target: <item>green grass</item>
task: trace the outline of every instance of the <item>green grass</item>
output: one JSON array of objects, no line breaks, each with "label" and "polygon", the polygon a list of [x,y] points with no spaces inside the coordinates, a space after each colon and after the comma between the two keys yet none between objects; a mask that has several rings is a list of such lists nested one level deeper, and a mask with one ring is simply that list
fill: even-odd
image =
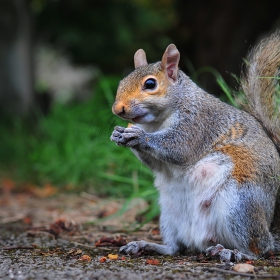
[{"label": "green grass", "polygon": [[[223,101],[235,107],[239,107],[239,106],[236,102],[234,96],[238,96],[242,95],[242,92],[238,92],[229,87],[219,72],[214,68],[210,66],[206,66],[202,67],[197,70],[194,69],[193,66],[189,60],[185,60],[185,64],[187,68],[191,74],[190,78],[196,83],[199,84],[199,77],[201,74],[208,73],[212,75],[215,79],[216,82],[222,90],[224,94],[219,98]],[[240,80],[236,75],[232,74],[230,75],[240,84]]]},{"label": "green grass", "polygon": [[141,196],[141,193],[148,189],[152,189],[153,182],[151,172],[126,148],[117,146],[109,139],[114,126],[119,125],[127,126],[127,123],[112,115],[111,108],[119,78],[101,78],[95,90],[93,98],[85,103],[64,105],[56,104],[48,116],[38,116],[35,123],[18,119],[9,120],[8,125],[4,121],[0,123],[1,138],[0,161],[1,175],[10,177],[17,182],[30,182],[40,185],[50,183],[63,189],[67,186],[73,186],[75,190],[82,190],[91,191],[103,195],[121,196],[125,197],[137,194]]}]

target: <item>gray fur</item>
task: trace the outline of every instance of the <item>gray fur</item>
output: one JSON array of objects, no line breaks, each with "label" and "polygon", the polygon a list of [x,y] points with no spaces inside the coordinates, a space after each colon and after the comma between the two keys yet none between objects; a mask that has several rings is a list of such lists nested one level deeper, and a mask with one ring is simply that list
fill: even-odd
[{"label": "gray fur", "polygon": [[[267,135],[263,127],[252,115],[224,103],[201,89],[186,76],[182,71],[178,71],[175,81],[170,81],[168,72],[163,66],[168,58],[168,52],[166,52],[161,63],[150,64],[139,67],[132,73],[121,81],[113,109],[114,113],[125,119],[137,120],[136,124],[128,128],[116,127],[110,139],[118,145],[129,147],[136,156],[155,173],[155,185],[159,191],[161,212],[160,222],[164,245],[160,245],[141,241],[132,242],[120,249],[125,252],[134,254],[141,250],[153,251],[163,254],[173,254],[184,249],[204,250],[218,242],[231,249],[238,249],[243,254],[258,256],[274,249],[275,241],[270,231],[279,183],[280,165],[279,155],[273,142]],[[142,83],[148,75],[154,75],[158,85],[155,90],[144,90]],[[246,83],[250,84],[253,75],[247,77]],[[267,67],[266,61],[257,68]],[[279,36],[276,43],[280,45]],[[270,41],[275,45],[275,40]]]}]

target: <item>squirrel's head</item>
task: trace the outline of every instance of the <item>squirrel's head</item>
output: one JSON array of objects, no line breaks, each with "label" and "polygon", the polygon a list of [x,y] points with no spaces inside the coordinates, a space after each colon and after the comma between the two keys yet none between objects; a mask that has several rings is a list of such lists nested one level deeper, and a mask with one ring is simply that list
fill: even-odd
[{"label": "squirrel's head", "polygon": [[167,96],[169,87],[177,83],[178,77],[178,67],[180,56],[179,52],[174,44],[170,44],[167,48],[163,55],[161,62],[150,64],[147,63],[145,51],[140,49],[135,53],[134,58],[135,70],[121,81],[118,88],[115,102],[113,105],[112,110],[114,114],[124,119],[137,123],[143,124],[158,121],[162,116],[161,112],[167,108],[170,100]]}]

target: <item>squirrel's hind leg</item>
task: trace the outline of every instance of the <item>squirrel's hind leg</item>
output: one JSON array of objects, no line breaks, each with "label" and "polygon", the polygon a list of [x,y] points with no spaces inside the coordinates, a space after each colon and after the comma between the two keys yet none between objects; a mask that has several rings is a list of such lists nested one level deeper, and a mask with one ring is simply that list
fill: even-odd
[{"label": "squirrel's hind leg", "polygon": [[262,194],[256,195],[256,190],[252,185],[247,190],[244,185],[243,188],[238,191],[239,195],[235,202],[231,204],[231,208],[227,215],[226,224],[225,228],[227,232],[224,238],[220,238],[220,242],[224,245],[228,246],[231,249],[226,249],[220,244],[210,247],[206,250],[206,254],[213,256],[219,256],[221,261],[226,262],[235,261],[237,262],[243,259],[248,260],[252,260],[274,249],[274,239],[269,230],[269,225],[268,218],[270,211],[269,207],[264,207],[258,199],[264,195]]}]

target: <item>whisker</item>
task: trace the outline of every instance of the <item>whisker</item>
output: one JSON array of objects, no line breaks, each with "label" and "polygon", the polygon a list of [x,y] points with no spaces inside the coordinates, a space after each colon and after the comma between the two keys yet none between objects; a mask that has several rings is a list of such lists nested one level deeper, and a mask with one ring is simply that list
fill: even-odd
[{"label": "whisker", "polygon": [[112,125],[116,123],[117,117],[115,115],[111,115],[99,128],[99,135],[103,135],[104,133],[108,133],[107,134],[111,133],[112,129]]}]

